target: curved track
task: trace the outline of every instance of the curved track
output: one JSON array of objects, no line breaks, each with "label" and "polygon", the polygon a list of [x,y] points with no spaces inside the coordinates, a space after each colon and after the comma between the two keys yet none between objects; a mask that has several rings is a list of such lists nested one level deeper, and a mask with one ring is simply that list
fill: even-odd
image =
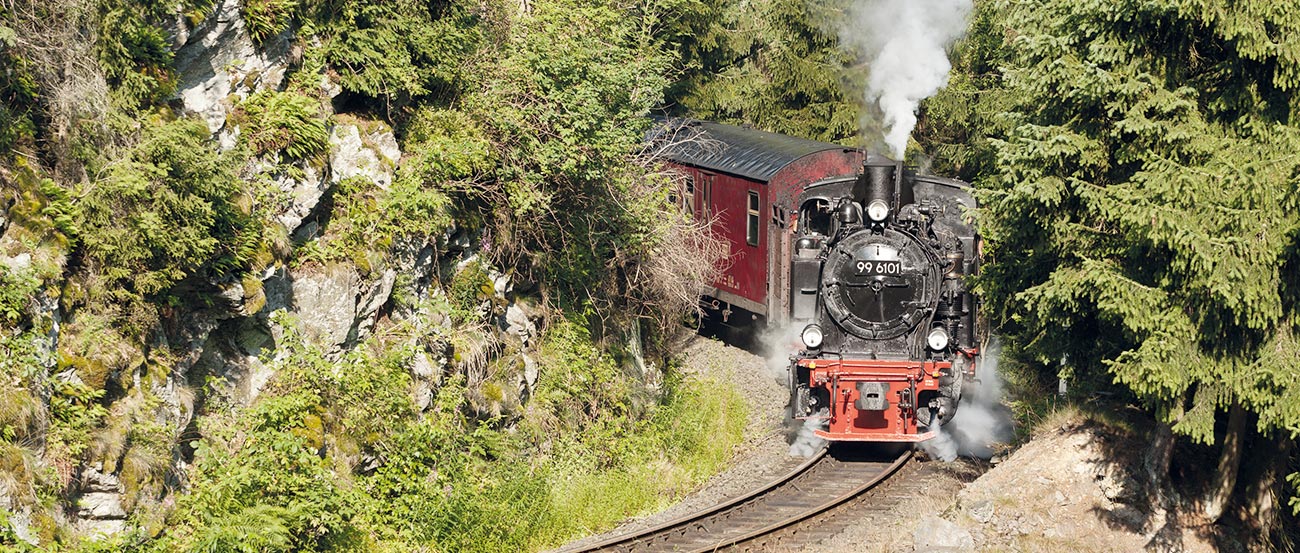
[{"label": "curved track", "polygon": [[651,528],[617,536],[589,546],[561,550],[567,553],[626,551],[708,552],[726,549],[749,550],[785,549],[797,544],[801,527],[846,503],[861,499],[905,464],[911,457],[911,450],[891,459],[823,450],[787,474],[748,494]]}]

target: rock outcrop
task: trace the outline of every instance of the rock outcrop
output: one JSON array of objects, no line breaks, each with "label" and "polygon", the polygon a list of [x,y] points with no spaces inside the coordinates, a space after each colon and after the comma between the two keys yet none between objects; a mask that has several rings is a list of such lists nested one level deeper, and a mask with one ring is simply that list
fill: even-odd
[{"label": "rock outcrop", "polygon": [[[251,406],[274,376],[274,367],[287,353],[279,347],[286,335],[282,321],[291,320],[331,356],[340,355],[367,338],[386,315],[398,321],[418,318],[429,335],[418,337],[420,347],[410,363],[413,402],[421,411],[430,407],[445,376],[454,369],[474,375],[469,384],[494,388],[479,394],[487,411],[519,410],[541,377],[536,355],[538,309],[517,297],[511,277],[491,270],[492,290],[478,308],[483,321],[474,325],[482,339],[473,344],[453,344],[452,318],[428,308],[431,298],[465,261],[478,264],[476,234],[453,227],[441,235],[404,237],[385,252],[383,261],[361,269],[345,261],[285,261],[282,254],[256,273],[216,282],[187,282],[185,293],[203,297],[170,309],[148,347],[167,352],[165,378],[145,374],[150,368],[135,345],[123,344],[135,357],[109,371],[146,391],[150,399],[147,418],[179,437],[207,405]],[[254,43],[240,15],[241,0],[219,0],[210,14],[192,28],[181,16],[169,25],[179,83],[176,97],[185,112],[201,117],[222,150],[236,147],[240,131],[228,118],[238,102],[259,91],[281,90],[295,54],[291,31]],[[266,183],[272,219],[284,227],[283,240],[300,244],[327,237],[330,231],[329,199],[341,182],[363,178],[385,191],[391,187],[403,153],[390,126],[344,114],[330,128],[328,152],[315,160],[287,162],[272,153],[253,158],[241,171],[242,178]],[[127,530],[139,493],[124,490],[121,468],[111,462],[68,468],[69,494],[76,502],[67,512],[75,526],[88,536],[111,534]],[[18,537],[36,543],[29,525],[31,512],[0,495],[0,506],[13,513],[8,523]],[[46,316],[51,322],[46,369],[54,369],[61,322],[57,301],[50,299]],[[5,270],[26,270],[34,264],[29,254],[0,258]],[[184,473],[184,449],[178,443],[171,452],[171,474]],[[338,94],[335,85],[322,76],[322,97]],[[501,369],[492,383],[485,380],[489,363]],[[294,316],[286,319],[271,315],[281,311]],[[67,371],[65,378],[77,379],[76,371]],[[145,503],[155,508],[157,496]]]},{"label": "rock outcrop", "polygon": [[173,44],[181,43],[175,54],[174,66],[180,76],[178,95],[186,110],[195,113],[206,122],[210,131],[215,135],[225,129],[227,116],[233,107],[232,101],[241,100],[256,91],[278,89],[282,84],[290,61],[292,38],[288,31],[269,38],[259,49],[252,39],[240,14],[240,0],[220,0],[209,15],[192,30],[187,30],[182,20],[172,30]]},{"label": "rock outcrop", "polygon": [[323,344],[335,348],[343,348],[363,339],[373,327],[378,310],[390,299],[397,273],[391,269],[384,271],[377,279],[366,281],[353,266],[332,265],[324,268],[288,274],[293,298],[286,306],[297,315],[304,330]]},{"label": "rock outcrop", "polygon": [[394,171],[401,157],[401,153],[394,135],[387,125],[376,122],[367,123],[368,130],[363,130],[359,124],[337,124],[333,128],[329,139],[330,151],[331,184],[336,184],[352,178],[364,178],[374,183],[382,189],[387,189],[392,185]]}]

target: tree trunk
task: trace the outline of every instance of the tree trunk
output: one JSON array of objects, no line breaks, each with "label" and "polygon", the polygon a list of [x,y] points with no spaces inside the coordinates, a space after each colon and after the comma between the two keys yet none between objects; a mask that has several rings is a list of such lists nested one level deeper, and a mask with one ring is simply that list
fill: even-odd
[{"label": "tree trunk", "polygon": [[1214,481],[1207,493],[1204,503],[1204,514],[1210,522],[1215,522],[1221,517],[1235,488],[1239,469],[1247,419],[1245,410],[1235,400],[1229,410],[1227,428]]},{"label": "tree trunk", "polygon": [[1274,453],[1267,455],[1252,455],[1245,463],[1245,475],[1256,474],[1260,475],[1250,485],[1246,494],[1246,513],[1259,541],[1251,545],[1255,550],[1264,551],[1286,550],[1279,541],[1286,538],[1278,533],[1282,528],[1282,485],[1294,444],[1285,431],[1276,431],[1272,439],[1261,438],[1253,441],[1258,445],[1266,447]]},{"label": "tree trunk", "polygon": [[1150,438],[1150,445],[1143,459],[1143,469],[1150,503],[1162,509],[1167,509],[1172,506],[1170,499],[1166,493],[1174,442],[1174,436],[1170,425],[1161,422],[1157,422]]}]

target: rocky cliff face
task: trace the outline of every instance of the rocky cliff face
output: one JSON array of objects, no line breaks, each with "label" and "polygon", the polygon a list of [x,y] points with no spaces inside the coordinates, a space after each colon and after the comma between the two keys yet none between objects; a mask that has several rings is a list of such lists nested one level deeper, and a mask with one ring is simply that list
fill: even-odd
[{"label": "rocky cliff face", "polygon": [[[415,298],[416,304],[442,292],[436,283],[447,281],[470,264],[478,264],[473,233],[457,229],[394,245],[382,266],[362,268],[346,262],[273,263],[258,275],[219,285],[192,304],[204,307],[167,316],[156,340],[175,356],[164,375],[149,375],[147,364],[123,363],[159,402],[152,406],[125,405],[131,398],[110,398],[109,412],[135,409],[134,419],[160,424],[174,443],[163,457],[168,467],[157,474],[184,475],[186,454],[182,436],[209,405],[248,406],[275,374],[270,361],[287,354],[277,346],[285,334],[284,320],[292,320],[301,332],[337,356],[363,342],[382,318],[400,319],[429,315],[395,297]],[[175,97],[185,112],[206,122],[216,148],[234,149],[242,131],[229,117],[240,101],[258,92],[282,90],[296,54],[291,30],[255,44],[240,16],[240,0],[221,0],[207,17],[192,26],[181,17],[170,28],[180,84]],[[248,179],[267,179],[280,190],[282,199],[274,219],[292,239],[305,243],[329,231],[327,200],[341,183],[361,179],[387,190],[404,155],[388,124],[349,116],[337,119],[330,128],[324,164],[254,157],[241,172]],[[483,294],[477,308],[496,324],[476,329],[476,337],[461,344],[463,355],[455,355],[446,340],[427,344],[411,362],[412,398],[421,409],[427,409],[445,375],[461,370],[472,385],[484,383],[483,366],[509,355],[503,366],[515,367],[513,387],[502,397],[483,402],[484,412],[500,412],[503,404],[520,406],[538,380],[538,366],[533,360],[537,312],[511,288],[510,278],[489,270],[488,294]],[[132,512],[171,503],[168,498],[142,498],[134,474],[126,474],[132,445],[101,454],[110,461],[55,468],[66,473],[75,499],[65,510],[68,524],[89,535],[117,533],[129,528]],[[16,514],[6,521],[15,536],[39,546],[41,538],[32,527],[32,509],[0,485],[0,507]],[[54,299],[43,310],[49,329],[42,356],[47,371],[55,371],[62,315]],[[337,88],[322,74],[320,98],[337,95]],[[30,256],[0,259],[10,265],[30,265]],[[184,484],[170,475],[164,490],[183,490]],[[444,316],[432,323],[450,329],[452,321]],[[80,381],[75,371],[68,370],[58,378]],[[0,220],[0,237],[9,225]]]}]

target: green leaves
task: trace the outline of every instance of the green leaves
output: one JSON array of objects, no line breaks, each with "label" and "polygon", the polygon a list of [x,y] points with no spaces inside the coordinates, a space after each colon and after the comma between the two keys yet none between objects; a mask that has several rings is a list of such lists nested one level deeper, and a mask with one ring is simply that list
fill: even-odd
[{"label": "green leaves", "polygon": [[259,553],[271,551],[290,551],[292,533],[288,524],[294,513],[286,508],[262,504],[258,504],[235,511],[221,514],[213,518],[198,536],[189,551],[208,553],[234,552],[243,553]]},{"label": "green leaves", "polygon": [[852,141],[857,137],[859,104],[846,95],[844,68],[853,64],[851,58],[837,48],[834,27],[824,24],[834,19],[825,6],[800,0],[763,0],[755,2],[726,2],[707,0],[683,6],[679,21],[690,33],[680,39],[686,67],[686,77],[671,89],[670,104],[680,104],[694,117],[739,124],[752,124],[761,129],[832,142]]},{"label": "green leaves", "polygon": [[242,0],[241,5],[241,15],[245,22],[250,35],[258,44],[263,43],[268,38],[282,32],[287,28],[298,5],[297,0]]},{"label": "green leaves", "polygon": [[114,86],[114,100],[124,110],[133,111],[169,96],[175,88],[176,82],[170,66],[173,55],[167,34],[148,17],[152,14],[147,11],[143,12],[136,6],[126,5],[110,9],[103,15],[99,31],[98,52],[99,61],[110,84]]},{"label": "green leaves", "polygon": [[453,95],[467,68],[466,61],[480,45],[482,28],[476,24],[482,10],[493,9],[487,5],[471,6],[458,2],[430,3],[413,0],[382,1],[370,0],[308,0],[302,5],[307,17],[311,19],[324,42],[322,46],[325,60],[339,74],[341,85],[350,91],[382,100],[385,110],[416,97],[431,94]]},{"label": "green leaves", "polygon": [[250,236],[260,236],[260,225],[236,202],[242,190],[229,159],[214,152],[205,124],[194,120],[184,119],[155,124],[147,129],[143,141],[132,150],[127,158],[110,165],[106,175],[87,187],[79,205],[81,218],[77,223],[88,262],[96,273],[102,275],[116,298],[158,297],[184,278],[202,273],[211,278],[221,278],[248,264],[247,252],[237,246]]},{"label": "green leaves", "polygon": [[241,128],[239,140],[257,154],[280,153],[290,160],[303,160],[322,154],[327,150],[329,137],[328,120],[321,111],[318,101],[294,92],[263,91],[252,95],[240,103],[230,115],[230,120]]},{"label": "green leaves", "polygon": [[[1300,130],[1289,115],[1294,65],[1286,40],[1261,41],[1266,29],[1289,29],[1300,20],[1300,10],[1261,1],[1229,10],[1217,2],[1075,2],[993,3],[993,14],[1003,26],[984,31],[1006,37],[1005,90],[992,92],[1010,100],[1009,113],[977,131],[990,133],[995,163],[979,181],[985,208],[981,221],[994,259],[982,282],[995,311],[1007,314],[1003,327],[1039,360],[1054,361],[1064,355],[1086,371],[1105,371],[1172,422],[1176,430],[1200,440],[1212,440],[1216,410],[1237,401],[1258,413],[1261,432],[1300,430],[1300,414],[1279,410],[1278,399],[1294,392],[1280,382],[1297,379],[1299,369],[1279,361],[1297,355],[1290,328],[1299,307],[1286,291],[1285,263],[1294,263],[1300,214],[1294,202],[1300,170]],[[1087,327],[1088,333],[1053,331]]]}]

